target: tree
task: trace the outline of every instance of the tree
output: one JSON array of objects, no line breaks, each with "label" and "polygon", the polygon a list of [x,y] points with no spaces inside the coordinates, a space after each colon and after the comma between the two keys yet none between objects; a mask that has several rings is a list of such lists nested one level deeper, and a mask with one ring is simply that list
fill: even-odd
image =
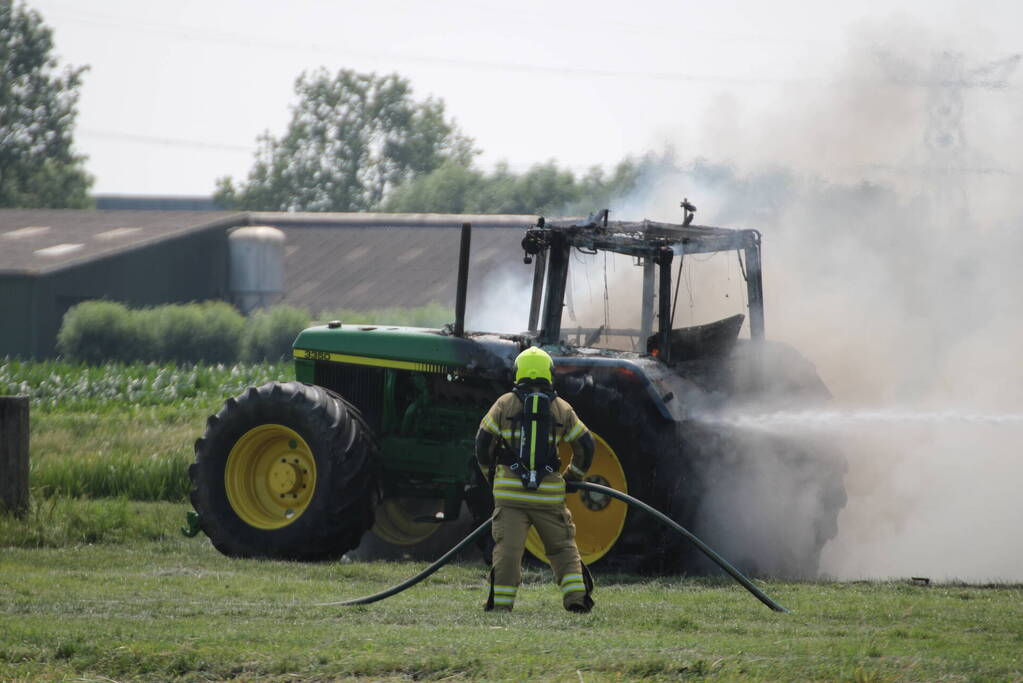
[{"label": "tree", "polygon": [[414,178],[394,190],[378,208],[386,212],[408,213],[423,212],[452,213],[476,213],[480,204],[480,197],[487,180],[482,172],[469,166],[454,162],[447,162],[434,171]]},{"label": "tree", "polygon": [[391,193],[379,208],[385,211],[405,212],[489,213],[583,215],[611,206],[614,200],[623,198],[634,190],[641,174],[645,173],[651,161],[646,156],[639,162],[629,158],[618,163],[608,178],[600,167],[595,167],[579,179],[569,170],[559,168],[554,161],[538,164],[521,174],[512,173],[504,163],[498,164],[493,172],[488,174],[465,165],[449,162],[428,174],[411,179]]},{"label": "tree", "polygon": [[85,157],[72,151],[72,132],[77,112],[78,90],[85,67],[69,68],[57,74],[57,61],[53,54],[52,31],[45,25],[38,13],[10,0],[0,0],[0,142],[0,207],[23,207],[85,208],[91,204],[87,193],[93,180],[84,170]]},{"label": "tree", "polygon": [[298,77],[295,90],[298,97],[287,132],[279,139],[264,133],[246,184],[236,188],[230,178],[219,179],[215,199],[220,205],[261,210],[363,211],[377,206],[390,190],[409,179],[431,172],[449,160],[467,166],[475,153],[471,140],[460,133],[454,123],[445,119],[443,102],[432,98],[415,102],[409,82],[395,74],[380,76],[341,69],[334,77],[322,69]]}]

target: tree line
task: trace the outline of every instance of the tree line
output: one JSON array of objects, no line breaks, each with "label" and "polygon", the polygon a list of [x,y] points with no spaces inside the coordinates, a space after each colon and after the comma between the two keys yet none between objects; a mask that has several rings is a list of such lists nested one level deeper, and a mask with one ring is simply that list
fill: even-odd
[{"label": "tree line", "polygon": [[435,98],[416,99],[409,81],[395,74],[379,76],[343,69],[334,74],[322,69],[300,75],[295,86],[296,101],[288,128],[279,138],[266,133],[259,138],[255,162],[244,182],[226,177],[219,179],[214,201],[227,208],[275,211],[367,211],[477,213],[542,213],[554,211],[589,212],[606,206],[611,198],[631,192],[649,159],[625,159],[608,173],[596,166],[581,177],[551,161],[537,164],[523,173],[514,173],[502,162],[489,172],[477,167],[473,161],[480,151],[446,114],[444,102]]},{"label": "tree line", "polygon": [[[292,115],[285,132],[276,136],[267,131],[259,137],[253,165],[244,179],[219,178],[214,197],[222,208],[276,211],[356,211],[545,214],[581,215],[615,205],[615,198],[639,197],[653,185],[652,179],[677,179],[679,188],[696,186],[715,190],[722,202],[716,217],[725,222],[756,217],[758,224],[769,221],[801,191],[833,207],[846,197],[856,201],[862,194],[884,195],[891,210],[891,192],[880,186],[813,185],[799,190],[791,173],[782,168],[764,169],[742,177],[730,166],[699,160],[681,165],[671,150],[622,160],[606,170],[599,166],[579,175],[550,159],[518,174],[502,163],[487,171],[476,164],[479,151],[474,140],[459,129],[439,98],[417,98],[409,81],[396,74],[381,75],[344,69],[332,73],[322,68],[302,73],[296,81]],[[85,157],[73,150],[73,132],[80,86],[87,67],[58,67],[52,33],[38,12],[15,0],[0,1],[0,208],[89,208],[92,179],[85,169]]]},{"label": "tree line", "polygon": [[[288,127],[281,135],[261,134],[252,166],[245,179],[219,178],[213,198],[222,208],[277,211],[353,211],[507,213],[589,212],[607,206],[612,198],[627,195],[653,161],[652,157],[622,160],[607,172],[598,166],[580,175],[549,160],[518,174],[503,163],[488,171],[478,167],[476,142],[460,130],[439,98],[416,98],[410,81],[396,74],[381,75],[344,69],[333,73],[322,68],[302,73],[295,82],[295,99]],[[54,53],[53,34],[38,12],[12,0],[0,0],[0,177],[0,207],[88,208],[93,178],[85,171],[85,157],[73,149],[73,131],[82,79],[88,67],[65,67],[61,71]]]},{"label": "tree line", "polygon": [[0,207],[39,208],[86,208],[90,203],[88,192],[93,181],[84,168],[85,158],[73,151],[73,129],[77,111],[78,92],[86,67],[58,69],[52,33],[38,13],[10,0],[0,0]]}]

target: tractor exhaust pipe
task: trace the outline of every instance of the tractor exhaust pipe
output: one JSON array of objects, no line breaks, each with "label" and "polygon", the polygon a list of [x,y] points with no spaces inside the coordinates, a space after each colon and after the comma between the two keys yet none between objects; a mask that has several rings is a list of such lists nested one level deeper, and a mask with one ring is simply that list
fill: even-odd
[{"label": "tractor exhaust pipe", "polygon": [[461,236],[458,268],[455,313],[455,320],[453,334],[458,337],[464,337],[464,330],[468,277],[469,260],[471,237],[471,223],[463,223],[461,229]]}]

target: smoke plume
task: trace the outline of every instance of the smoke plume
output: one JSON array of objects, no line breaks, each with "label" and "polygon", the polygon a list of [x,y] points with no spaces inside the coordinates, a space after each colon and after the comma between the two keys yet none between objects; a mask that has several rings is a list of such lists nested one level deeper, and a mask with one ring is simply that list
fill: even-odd
[{"label": "smoke plume", "polygon": [[[999,73],[982,68],[1009,55],[984,55],[982,43],[920,31],[861,26],[831,71],[801,88],[791,87],[776,111],[743,112],[741,100],[726,97],[727,115],[709,114],[702,150],[723,150],[711,159],[647,177],[638,194],[613,209],[613,217],[679,221],[678,203],[684,194],[700,207],[697,223],[760,229],[764,236],[767,337],[792,345],[814,364],[835,398],[829,404],[772,416],[769,405],[755,423],[733,414],[731,426],[753,442],[763,435],[825,441],[838,446],[847,460],[847,502],[838,519],[838,533],[824,548],[820,571],[838,578],[912,576],[980,581],[1023,579],[1023,507],[1018,503],[1023,466],[1019,443],[1023,440],[1023,364],[1018,360],[1023,333],[1023,272],[1016,264],[1023,242],[1023,208],[1012,150],[1021,149],[1019,99],[991,81],[1023,81],[1003,64]],[[781,525],[768,514],[786,477],[795,496],[809,484],[790,472],[770,471],[769,457],[748,467],[746,480],[723,482],[704,511],[705,530],[724,539],[743,519]],[[755,525],[743,542],[754,543]]]}]

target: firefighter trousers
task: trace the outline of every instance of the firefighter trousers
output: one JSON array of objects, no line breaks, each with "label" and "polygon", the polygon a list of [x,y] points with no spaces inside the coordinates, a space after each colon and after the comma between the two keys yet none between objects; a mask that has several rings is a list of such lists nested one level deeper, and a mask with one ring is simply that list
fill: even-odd
[{"label": "firefighter trousers", "polygon": [[521,564],[528,532],[531,526],[537,529],[561,593],[565,609],[576,611],[589,611],[593,604],[591,596],[592,582],[581,562],[575,539],[575,527],[569,509],[562,503],[522,507],[499,504],[495,507],[493,527],[494,548],[493,553],[490,595],[486,609],[510,610],[513,606],[521,578]]}]

